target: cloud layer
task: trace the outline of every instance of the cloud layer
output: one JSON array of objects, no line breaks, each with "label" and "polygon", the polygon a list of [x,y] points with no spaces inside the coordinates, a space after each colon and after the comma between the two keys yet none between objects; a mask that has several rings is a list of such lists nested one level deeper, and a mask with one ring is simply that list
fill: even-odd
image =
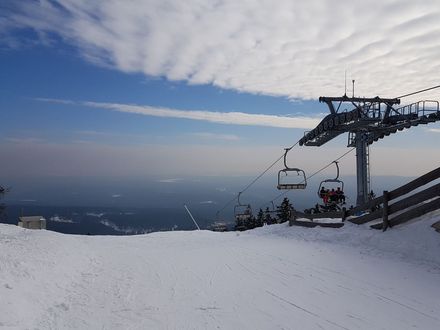
[{"label": "cloud layer", "polygon": [[[76,47],[84,58],[96,64],[112,67],[125,72],[140,72],[152,76],[163,76],[171,80],[181,80],[196,84],[213,84],[223,88],[303,99],[316,98],[321,95],[344,94],[344,71],[350,81],[356,78],[356,95],[395,97],[412,91],[439,84],[440,60],[440,0],[415,1],[411,0],[342,0],[338,1],[324,0],[249,0],[245,1],[225,0],[192,0],[184,1],[160,0],[104,1],[82,0],[41,0],[11,3],[8,14],[0,19],[0,34],[5,43],[13,47],[20,43],[13,40],[13,30],[29,27],[37,32],[40,42],[52,46],[55,35]],[[437,91],[422,97],[438,97]]]},{"label": "cloud layer", "polygon": [[[25,178],[29,177],[60,176],[107,177],[159,175],[169,179],[161,180],[165,184],[179,183],[181,179],[187,175],[194,176],[217,176],[226,175],[256,177],[276,159],[282,155],[280,146],[218,146],[188,145],[184,147],[169,145],[117,146],[113,145],[91,144],[82,145],[26,142],[0,142],[0,151],[4,159],[1,175],[6,183],[13,177]],[[371,162],[374,166],[374,175],[393,175],[416,176],[432,170],[433,164],[440,164],[440,154],[433,148],[418,148],[408,152],[408,148],[376,147],[370,155]],[[309,176],[348,150],[341,146],[321,149],[311,148],[296,148],[292,150],[289,161],[292,165],[303,168]],[[341,160],[340,167],[343,176],[356,174],[355,156],[352,152]],[[283,168],[282,160],[265,175],[272,177],[275,188],[277,171]],[[331,168],[321,174],[333,176],[335,171]],[[219,191],[225,190],[220,187]]]}]

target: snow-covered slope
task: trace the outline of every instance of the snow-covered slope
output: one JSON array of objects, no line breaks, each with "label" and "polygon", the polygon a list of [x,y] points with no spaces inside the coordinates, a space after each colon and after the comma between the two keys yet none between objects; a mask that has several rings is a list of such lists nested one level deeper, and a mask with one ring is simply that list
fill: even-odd
[{"label": "snow-covered slope", "polygon": [[440,329],[440,236],[430,226],[440,215],[432,214],[423,220],[382,232],[350,224],[340,229],[289,227],[285,224],[269,226],[244,233],[217,233],[205,231],[156,233],[145,235],[124,237],[63,235],[55,232],[27,230],[9,225],[0,225],[0,328],[11,329],[351,329]]}]

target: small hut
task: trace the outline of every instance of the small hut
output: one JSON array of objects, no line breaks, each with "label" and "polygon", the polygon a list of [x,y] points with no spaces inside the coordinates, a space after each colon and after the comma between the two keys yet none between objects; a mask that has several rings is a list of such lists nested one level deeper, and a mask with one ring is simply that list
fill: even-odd
[{"label": "small hut", "polygon": [[18,226],[29,229],[46,229],[46,220],[44,217],[40,216],[21,216],[23,217],[19,217],[19,219]]}]

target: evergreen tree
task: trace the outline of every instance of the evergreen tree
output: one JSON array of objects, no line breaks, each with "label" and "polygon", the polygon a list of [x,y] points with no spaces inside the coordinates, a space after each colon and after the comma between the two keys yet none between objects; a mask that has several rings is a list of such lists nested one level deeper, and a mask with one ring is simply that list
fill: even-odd
[{"label": "evergreen tree", "polygon": [[[4,194],[8,192],[10,188],[5,188],[2,186],[0,186],[0,199],[3,198]],[[3,213],[6,207],[3,203],[0,203],[0,217],[3,217]]]},{"label": "evergreen tree", "polygon": [[256,226],[256,218],[253,216],[251,216],[251,217],[247,219],[246,226],[247,229],[254,229]]},{"label": "evergreen tree", "polygon": [[260,207],[256,220],[256,227],[262,227],[264,222],[264,213],[262,209]]},{"label": "evergreen tree", "polygon": [[293,208],[289,201],[287,197],[285,197],[282,202],[280,206],[277,207],[277,212],[278,222],[281,223],[282,223],[289,220],[291,215],[291,209]]},{"label": "evergreen tree", "polygon": [[245,222],[243,217],[241,216],[236,216],[236,218],[235,231],[243,231],[247,229],[246,222]]}]

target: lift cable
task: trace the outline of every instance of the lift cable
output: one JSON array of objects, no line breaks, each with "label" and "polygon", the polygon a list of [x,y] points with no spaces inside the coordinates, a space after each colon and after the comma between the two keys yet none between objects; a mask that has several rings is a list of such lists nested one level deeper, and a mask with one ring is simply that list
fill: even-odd
[{"label": "lift cable", "polygon": [[410,93],[397,97],[398,99],[413,95],[427,91],[435,89],[440,88],[440,85],[436,85],[438,86],[435,86],[421,90]]},{"label": "lift cable", "polygon": [[[252,181],[241,191],[240,192],[240,193],[244,193],[247,190],[265,174],[282,159],[283,159],[285,154],[284,153],[277,159],[268,167]],[[217,215],[238,198],[238,195],[236,196],[225,204],[222,208],[217,211]],[[289,148],[286,149],[289,150],[289,151],[299,143],[299,141],[297,142]]]},{"label": "lift cable", "polygon": [[[309,176],[305,179],[309,180],[309,179],[323,171],[333,164],[333,163],[338,161],[357,148],[352,148],[339,157],[322,168]],[[285,191],[280,194],[273,199],[264,204],[259,207],[259,209],[263,207],[262,206],[272,203],[276,200],[288,193],[290,191],[286,190],[288,191]]]}]

